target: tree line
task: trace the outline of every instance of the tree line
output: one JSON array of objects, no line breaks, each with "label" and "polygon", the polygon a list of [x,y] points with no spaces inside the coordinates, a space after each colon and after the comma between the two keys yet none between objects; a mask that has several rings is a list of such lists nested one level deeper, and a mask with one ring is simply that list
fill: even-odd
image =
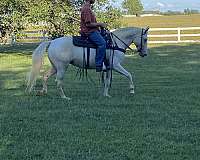
[{"label": "tree line", "polygon": [[[15,34],[16,36],[20,36],[21,31],[27,28],[31,24],[35,25],[41,22],[44,24],[43,29],[47,31],[49,36],[53,38],[59,37],[68,34],[78,34],[79,29],[80,9],[81,5],[83,4],[84,0],[4,0],[0,2],[0,26],[1,36],[4,36],[6,34]],[[113,7],[113,6],[110,0],[98,0],[94,8],[97,15],[97,20],[108,23],[110,28],[115,28],[120,27],[120,23],[119,19],[122,15],[123,10],[119,7]],[[127,12],[128,10],[132,14],[136,14],[140,12],[143,8],[139,0],[124,0],[122,4],[123,9]]]}]

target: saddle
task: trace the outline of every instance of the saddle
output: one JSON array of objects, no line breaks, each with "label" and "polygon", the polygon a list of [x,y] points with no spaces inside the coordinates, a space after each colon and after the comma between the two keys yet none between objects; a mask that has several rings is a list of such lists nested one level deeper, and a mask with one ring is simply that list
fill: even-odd
[{"label": "saddle", "polygon": [[[75,46],[82,47],[83,49],[83,57],[88,57],[86,58],[87,59],[83,58],[84,62],[82,63],[86,65],[84,66],[86,69],[89,68],[89,62],[90,52],[90,48],[97,49],[97,47],[93,42],[89,40],[87,36],[83,35],[81,36],[73,36],[73,43]],[[118,47],[116,43],[115,42],[115,47],[113,44],[112,40],[111,35],[106,32],[105,30],[101,30],[101,34],[105,40],[106,42],[106,48],[108,49],[112,49],[114,53],[114,50],[119,50],[121,51],[119,47]],[[105,64],[109,65],[106,59],[104,61]],[[86,50],[87,56],[85,53],[85,49],[88,49]]]},{"label": "saddle", "polygon": [[[93,48],[97,48],[97,46],[91,41],[89,39],[86,35],[82,34],[84,35],[78,36],[73,36],[73,44],[76,46],[80,47]],[[112,39],[110,35],[110,34],[107,33],[106,30],[102,29],[101,32],[100,32],[102,36],[106,42],[106,48],[109,49],[113,49]]]},{"label": "saddle", "polygon": [[73,43],[75,46],[87,48],[97,48],[97,46],[87,38],[83,36],[73,36]]}]

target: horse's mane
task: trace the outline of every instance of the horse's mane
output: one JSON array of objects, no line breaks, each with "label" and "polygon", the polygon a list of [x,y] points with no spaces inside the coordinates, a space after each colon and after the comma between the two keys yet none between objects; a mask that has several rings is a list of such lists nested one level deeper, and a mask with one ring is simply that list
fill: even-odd
[{"label": "horse's mane", "polygon": [[141,28],[135,27],[127,27],[123,28],[120,28],[113,31],[113,33],[119,35],[132,32],[135,31],[133,30],[137,31],[141,30]]}]

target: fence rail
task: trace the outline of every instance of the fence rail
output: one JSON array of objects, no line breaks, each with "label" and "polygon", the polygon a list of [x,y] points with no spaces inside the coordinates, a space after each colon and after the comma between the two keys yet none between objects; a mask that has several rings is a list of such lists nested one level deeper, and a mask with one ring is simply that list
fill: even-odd
[{"label": "fence rail", "polygon": [[[177,31],[177,34],[155,34],[157,35],[149,34],[148,37],[151,38],[161,38],[165,37],[166,38],[173,37],[177,37],[177,40],[170,40],[164,41],[166,40],[157,41],[153,40],[155,41],[149,41],[149,43],[178,43],[187,42],[185,43],[192,42],[200,42],[200,27],[181,27],[177,28],[150,28],[150,30],[151,32],[160,31],[163,33],[163,31]],[[199,30],[199,33],[195,34],[196,33],[188,34],[182,34],[181,31],[185,31],[186,30]],[[183,37],[199,37],[199,40],[184,40],[180,39]]]},{"label": "fence rail", "polygon": [[[163,39],[158,41],[159,40],[149,40],[149,43],[183,43],[200,42],[200,31],[200,27],[180,27],[178,28],[150,28],[150,32],[148,36],[148,38],[163,38]],[[34,31],[25,31],[24,34],[27,35],[23,38],[19,40],[22,40],[27,42],[38,41],[43,41],[48,39],[46,32],[46,31],[36,30]],[[199,39],[196,40],[192,39],[182,40],[182,37],[199,37]],[[192,30],[197,32],[198,30],[198,33],[192,33],[190,34],[182,33],[182,31],[189,31],[187,30]],[[12,44],[16,42],[16,38],[15,37],[11,37],[9,43],[13,43]],[[176,31],[176,33],[174,34],[167,34],[167,32],[173,32],[171,31]],[[152,32],[158,32],[161,34],[152,34]],[[170,40],[162,40],[165,39],[166,38],[174,38]],[[176,38],[176,40],[173,39]]]},{"label": "fence rail", "polygon": [[[200,42],[200,32],[200,27],[181,27],[177,28],[150,28],[149,32],[150,31],[151,33],[147,36],[150,38],[172,38],[176,37],[176,40],[159,40],[161,41],[155,40],[150,40],[149,43],[179,43],[186,42],[184,43],[196,42]],[[38,37],[39,38],[35,37],[31,36],[32,37],[27,36],[27,39],[37,39],[44,40],[48,38],[48,37],[45,36],[46,35],[42,33],[44,32],[38,31],[30,31],[31,32],[26,32],[27,35],[35,33],[35,34],[39,33],[44,36],[42,36]],[[199,33],[196,33],[186,34],[180,33],[183,31],[187,31],[190,30],[198,30],[199,32]],[[184,40],[180,39],[183,37],[199,37],[199,40],[191,40],[193,39]],[[174,34],[163,34],[166,33],[170,31],[175,31],[178,33]],[[158,32],[158,31],[162,33],[162,34],[152,34],[152,32]]]}]

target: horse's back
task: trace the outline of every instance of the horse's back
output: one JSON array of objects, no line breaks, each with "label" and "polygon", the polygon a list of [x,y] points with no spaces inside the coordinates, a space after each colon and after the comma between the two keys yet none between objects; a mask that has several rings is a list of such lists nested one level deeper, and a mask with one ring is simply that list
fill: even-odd
[{"label": "horse's back", "polygon": [[55,59],[58,60],[64,61],[66,62],[71,61],[72,57],[72,55],[71,51],[73,46],[72,41],[72,37],[70,36],[65,36],[67,37],[62,37],[52,40],[49,46],[48,51],[48,55],[50,59],[55,61]]},{"label": "horse's back", "polygon": [[63,37],[57,38],[51,41],[51,46],[50,44],[49,48],[53,47],[51,48],[63,48],[64,46],[69,47],[69,45],[72,45],[72,37],[70,36],[67,36]]}]

